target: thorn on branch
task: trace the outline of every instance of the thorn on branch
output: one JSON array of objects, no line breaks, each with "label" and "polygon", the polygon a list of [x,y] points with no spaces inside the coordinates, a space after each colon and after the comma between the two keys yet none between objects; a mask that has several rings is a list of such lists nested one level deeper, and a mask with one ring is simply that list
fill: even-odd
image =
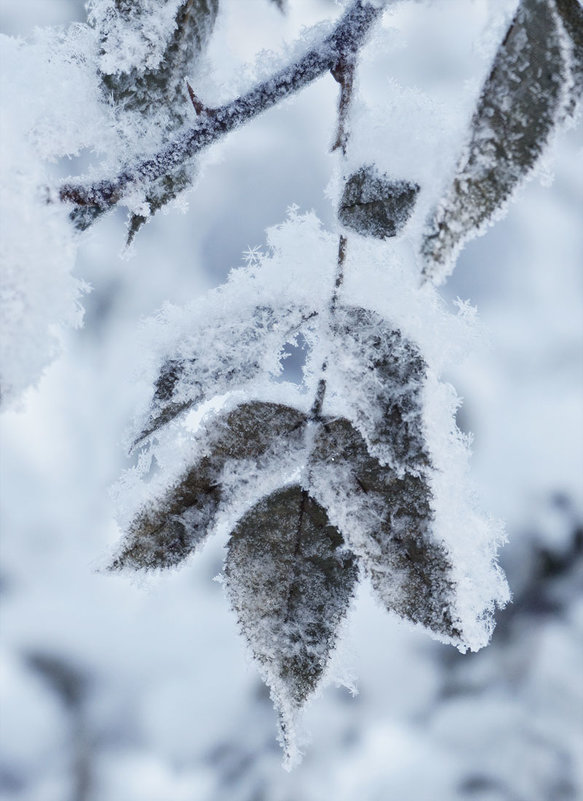
[{"label": "thorn on branch", "polygon": [[186,79],[186,83],[190,99],[197,115],[199,116],[203,114],[212,117],[216,114],[216,110],[205,106],[198,97],[195,93],[190,83]]}]

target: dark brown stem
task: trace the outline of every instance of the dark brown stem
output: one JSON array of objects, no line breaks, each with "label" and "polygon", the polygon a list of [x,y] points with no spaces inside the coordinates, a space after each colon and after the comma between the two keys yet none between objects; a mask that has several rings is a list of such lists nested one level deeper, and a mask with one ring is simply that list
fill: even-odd
[{"label": "dark brown stem", "polygon": [[[342,285],[344,278],[344,264],[346,255],[347,243],[347,237],[340,234],[335,283],[329,307],[330,317],[333,317],[337,306],[339,290]],[[327,360],[324,360],[321,369],[321,377],[318,383],[315,397],[310,414],[311,419],[316,420],[321,417],[322,408],[326,390],[326,384],[325,375],[327,368]]]},{"label": "dark brown stem", "polygon": [[[355,0],[330,34],[300,59],[259,84],[246,94],[214,110],[213,115],[201,113],[195,126],[184,130],[158,153],[152,157],[127,167],[114,178],[90,184],[80,183],[68,183],[60,186],[59,197],[61,201],[73,203],[77,208],[90,207],[98,213],[112,208],[132,186],[151,183],[182,165],[203,149],[288,96],[306,86],[329,70],[338,71],[340,65],[354,61],[354,55],[363,44],[372,25],[382,12],[382,8],[371,5],[365,0]],[[202,109],[203,104],[196,98]],[[93,217],[86,223],[91,224]]]},{"label": "dark brown stem", "polygon": [[[334,77],[340,85],[340,93],[338,105],[338,117],[337,136],[332,150],[340,149],[345,157],[349,134],[348,119],[353,93],[356,62],[356,53],[351,53],[338,61],[331,70]],[[338,301],[339,292],[344,280],[344,268],[347,246],[347,237],[342,233],[339,238],[339,243],[335,283],[329,306],[330,320],[334,317]],[[319,420],[321,416],[326,390],[326,383],[325,376],[327,368],[327,360],[324,360],[321,369],[321,377],[319,381],[310,415],[313,420]]]},{"label": "dark brown stem", "polygon": [[348,137],[348,115],[352,98],[354,82],[354,75],[356,59],[356,53],[351,53],[340,61],[331,71],[334,78],[341,85],[339,103],[337,136],[334,144],[332,148],[333,151],[339,148],[345,156]]}]

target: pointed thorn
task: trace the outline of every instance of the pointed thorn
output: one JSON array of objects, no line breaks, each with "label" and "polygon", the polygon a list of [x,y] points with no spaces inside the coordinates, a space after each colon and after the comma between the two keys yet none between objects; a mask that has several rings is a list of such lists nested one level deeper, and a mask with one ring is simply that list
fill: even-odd
[{"label": "pointed thorn", "polygon": [[197,115],[199,115],[206,111],[205,107],[196,95],[192,87],[187,80],[186,83],[189,95],[194,108]]}]

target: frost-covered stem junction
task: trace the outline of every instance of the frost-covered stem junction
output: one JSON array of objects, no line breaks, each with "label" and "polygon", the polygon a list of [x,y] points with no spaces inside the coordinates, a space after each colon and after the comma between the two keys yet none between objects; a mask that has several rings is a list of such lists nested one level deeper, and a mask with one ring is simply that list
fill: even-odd
[{"label": "frost-covered stem junction", "polygon": [[113,179],[90,184],[70,183],[62,185],[59,191],[59,199],[83,207],[93,207],[100,211],[105,211],[117,204],[130,186],[142,183],[148,184],[171,172],[202,150],[223,136],[307,85],[342,62],[349,61],[363,44],[372,25],[382,12],[381,4],[372,5],[366,0],[355,0],[330,34],[298,60],[256,86],[246,94],[218,108],[209,110],[201,106],[201,113],[195,126],[183,131],[156,155],[126,168]]}]

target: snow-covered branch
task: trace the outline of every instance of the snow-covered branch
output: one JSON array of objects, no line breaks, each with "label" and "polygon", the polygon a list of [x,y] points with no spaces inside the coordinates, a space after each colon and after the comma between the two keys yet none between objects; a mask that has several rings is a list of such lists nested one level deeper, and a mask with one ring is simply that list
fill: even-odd
[{"label": "snow-covered branch", "polygon": [[90,225],[98,214],[114,206],[131,185],[148,184],[165,175],[223,136],[307,85],[326,72],[334,69],[362,46],[371,27],[382,12],[382,4],[371,4],[364,0],[355,0],[330,34],[317,46],[312,48],[300,59],[259,84],[244,95],[212,111],[203,110],[195,126],[183,131],[154,156],[126,168],[115,177],[90,184],[68,182],[59,189],[59,200],[72,203],[79,207],[93,207],[96,215],[88,217],[80,217],[78,223],[82,228]]}]

